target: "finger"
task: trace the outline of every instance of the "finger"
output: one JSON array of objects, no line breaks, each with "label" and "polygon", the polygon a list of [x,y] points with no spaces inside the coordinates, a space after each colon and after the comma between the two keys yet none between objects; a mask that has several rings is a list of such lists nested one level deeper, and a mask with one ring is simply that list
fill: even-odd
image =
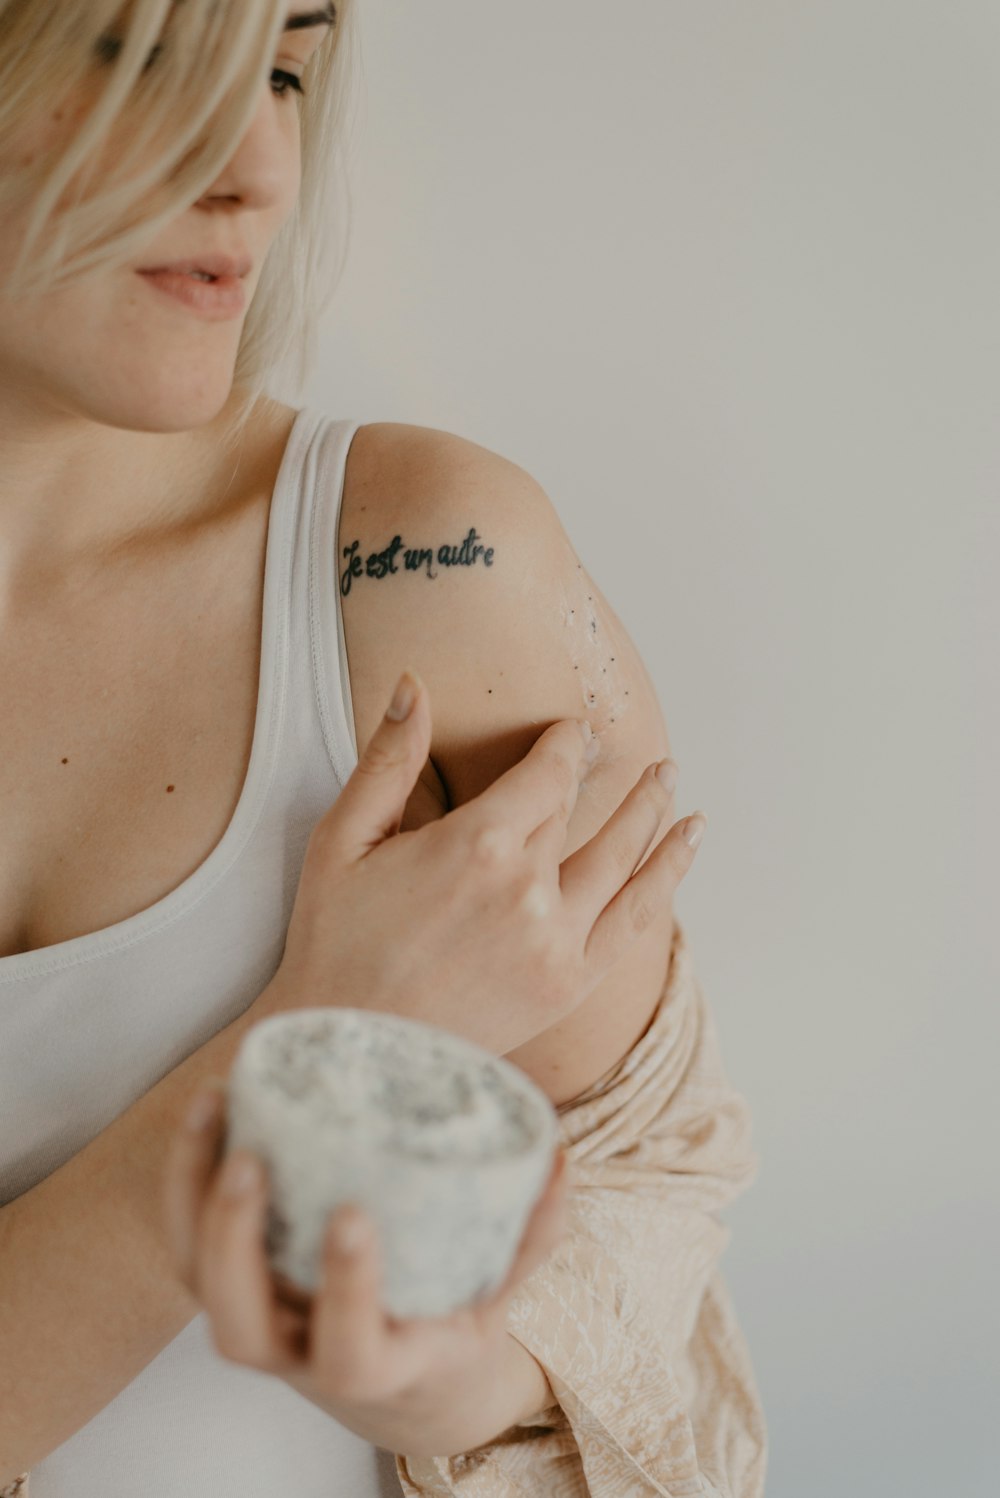
[{"label": "finger", "polygon": [[510,827],[513,833],[524,841],[545,821],[555,814],[567,823],[575,805],[581,780],[589,765],[585,755],[585,741],[579,720],[563,719],[553,724],[541,734],[522,759],[503,774],[473,801],[465,804],[463,812],[474,806],[495,822]]},{"label": "finger", "polygon": [[[262,1164],[251,1152],[242,1149],[230,1152],[212,1184],[204,1210],[197,1252],[197,1280],[199,1296],[210,1318],[215,1346],[221,1356],[258,1370],[276,1373],[295,1362],[291,1349],[282,1341],[265,1245],[268,1196],[267,1176]],[[281,1317],[280,1326],[287,1327],[287,1317]]]},{"label": "finger", "polygon": [[584,960],[597,979],[610,968],[671,898],[694,861],[697,847],[686,840],[701,825],[708,825],[704,811],[696,811],[674,825],[646,862],[601,913],[593,925],[585,946]]},{"label": "finger", "polygon": [[272,1280],[278,1301],[300,1312],[309,1312],[314,1302],[314,1296],[300,1287],[277,1270],[272,1268]]},{"label": "finger", "polygon": [[416,671],[406,670],[400,678],[389,707],[360,756],[360,760],[336,800],[313,830],[312,839],[334,858],[346,862],[356,861],[398,830],[408,800],[430,752],[431,718],[427,692]]},{"label": "finger", "polygon": [[[289,1306],[277,1300],[274,1307],[274,1321],[277,1340],[300,1371],[304,1369],[308,1359],[309,1339],[309,1314]],[[281,1370],[285,1375],[291,1370],[291,1360],[289,1366]]]},{"label": "finger", "polygon": [[188,1289],[196,1293],[196,1249],[199,1222],[222,1147],[225,1130],[224,1083],[205,1080],[188,1101],[188,1112],[181,1126],[172,1137],[165,1162],[161,1199],[162,1218],[178,1276]]},{"label": "finger", "polygon": [[568,833],[567,820],[560,812],[549,817],[530,835],[525,844],[526,849],[534,854],[542,866],[550,870],[554,879],[559,879],[561,857],[565,847]]},{"label": "finger", "polygon": [[[565,860],[560,867],[560,882],[564,899],[571,911],[592,926],[602,910],[632,876],[674,804],[673,787],[668,788],[656,773],[658,765],[646,767],[636,783],[594,836]],[[676,766],[670,759],[661,762],[676,778]]]},{"label": "finger", "polygon": [[[382,1265],[377,1236],[369,1215],[353,1203],[338,1209],[328,1224],[323,1246],[323,1280],[314,1304],[312,1324],[311,1363],[316,1377],[332,1397],[355,1400],[377,1400],[394,1391],[386,1382],[390,1371],[395,1385],[396,1368],[386,1369],[387,1330],[381,1302]],[[339,1242],[338,1229],[349,1225],[363,1226],[364,1235],[354,1252],[347,1251]]]}]

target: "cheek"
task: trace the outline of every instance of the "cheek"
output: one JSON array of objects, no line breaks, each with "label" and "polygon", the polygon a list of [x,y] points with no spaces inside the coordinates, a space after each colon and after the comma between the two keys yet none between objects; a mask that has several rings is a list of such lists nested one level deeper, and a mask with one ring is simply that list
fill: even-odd
[{"label": "cheek", "polygon": [[98,101],[99,95],[92,85],[85,81],[65,91],[58,100],[49,95],[40,101],[40,106],[33,114],[29,113],[16,135],[14,146],[24,157],[24,164],[29,164],[45,152],[59,150],[72,140]]},{"label": "cheek", "polygon": [[[12,174],[35,171],[43,172],[60,157],[82,127],[92,106],[92,100],[79,89],[59,103],[23,121],[17,130],[7,136],[0,147],[0,170]],[[80,164],[65,186],[55,206],[55,212],[78,200],[90,173],[100,172],[100,163],[90,160]],[[38,190],[35,182],[24,183],[26,196],[17,214],[18,221],[27,221],[31,204]]]}]

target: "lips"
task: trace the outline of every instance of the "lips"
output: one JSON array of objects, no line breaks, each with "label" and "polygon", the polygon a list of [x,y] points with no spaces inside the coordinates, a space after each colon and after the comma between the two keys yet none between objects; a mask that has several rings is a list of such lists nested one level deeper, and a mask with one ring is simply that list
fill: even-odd
[{"label": "lips", "polygon": [[162,294],[187,307],[193,312],[211,320],[226,319],[239,316],[246,310],[248,290],[243,279],[237,276],[221,276],[216,279],[208,279],[190,272],[181,272],[165,269],[161,271],[137,272],[158,297]]},{"label": "lips", "polygon": [[248,275],[252,267],[252,260],[247,256],[235,257],[217,254],[206,254],[199,257],[186,259],[154,266],[141,268],[140,273],[149,274],[165,271],[180,274],[205,273],[214,279],[225,278],[235,278],[240,279]]}]

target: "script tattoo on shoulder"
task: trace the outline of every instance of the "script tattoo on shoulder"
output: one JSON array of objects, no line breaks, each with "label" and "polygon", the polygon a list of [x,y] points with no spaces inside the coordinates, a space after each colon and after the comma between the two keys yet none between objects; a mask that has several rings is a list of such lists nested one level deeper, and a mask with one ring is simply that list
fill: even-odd
[{"label": "script tattoo on shoulder", "polygon": [[485,567],[493,566],[494,548],[481,545],[482,539],[474,527],[470,528],[460,545],[442,544],[437,547],[406,547],[398,533],[383,550],[370,552],[363,561],[359,552],[360,540],[356,539],[342,549],[346,564],[339,579],[342,596],[348,596],[354,579],[366,576],[379,580],[396,573],[423,571],[425,576],[435,580],[440,574],[434,566],[436,560],[437,568],[472,567],[481,559]]}]

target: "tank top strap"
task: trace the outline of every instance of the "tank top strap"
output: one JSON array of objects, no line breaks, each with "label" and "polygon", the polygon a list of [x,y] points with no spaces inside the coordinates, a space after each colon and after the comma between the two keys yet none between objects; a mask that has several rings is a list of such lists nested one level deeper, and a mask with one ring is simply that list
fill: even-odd
[{"label": "tank top strap", "polygon": [[352,703],[340,596],[337,542],[348,455],[359,421],[352,418],[334,418],[309,406],[300,412],[302,441],[296,512],[291,540],[286,709],[278,752],[288,764],[322,756],[335,773],[338,791],[346,783],[357,761]]}]

